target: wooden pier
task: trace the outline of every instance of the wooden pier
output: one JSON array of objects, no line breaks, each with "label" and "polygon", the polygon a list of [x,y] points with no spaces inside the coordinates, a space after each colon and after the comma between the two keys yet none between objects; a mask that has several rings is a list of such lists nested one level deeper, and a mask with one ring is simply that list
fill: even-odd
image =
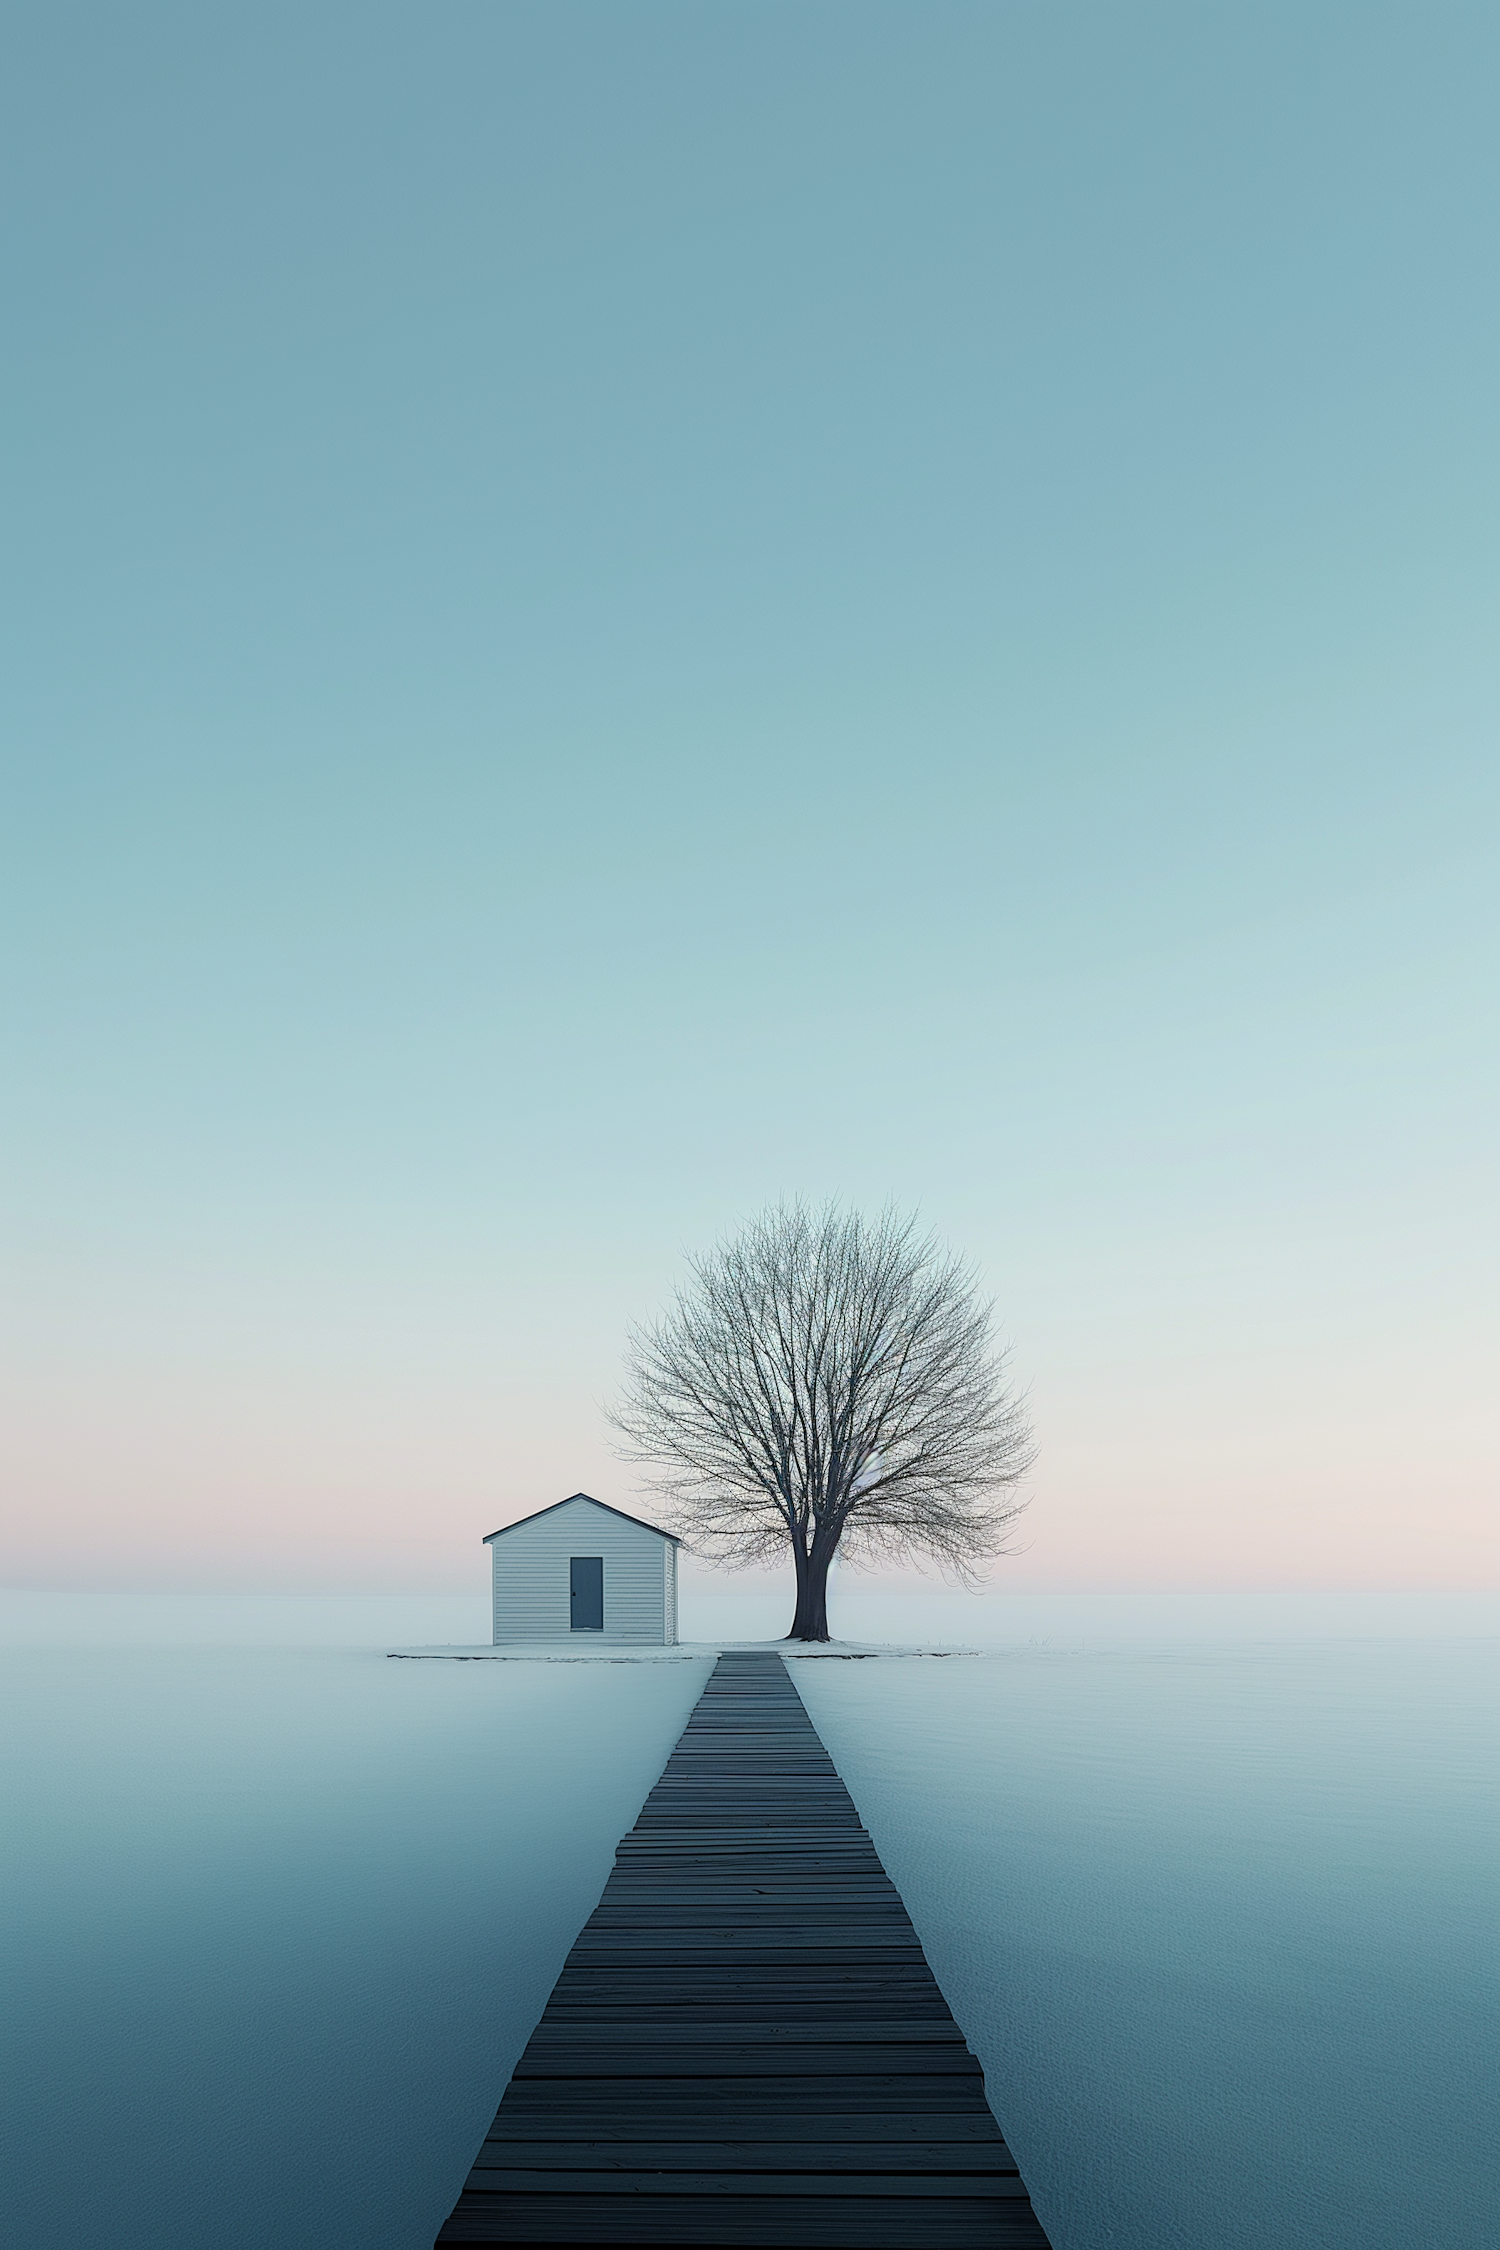
[{"label": "wooden pier", "polygon": [[985,2098],[982,2074],[953,2019],[907,1915],[778,1655],[749,1653],[722,1656],[566,1963],[438,2243],[529,2245],[783,2246],[783,2250],[1047,2250],[1047,2240]]}]

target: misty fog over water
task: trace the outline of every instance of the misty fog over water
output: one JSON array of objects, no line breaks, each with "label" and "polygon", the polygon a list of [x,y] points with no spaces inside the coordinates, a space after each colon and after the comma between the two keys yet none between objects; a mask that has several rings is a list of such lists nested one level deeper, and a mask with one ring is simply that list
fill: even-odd
[{"label": "misty fog over water", "polygon": [[[99,1607],[23,1603],[5,1664],[6,2239],[47,2250],[106,2234],[119,2249],[423,2250],[446,2211],[567,1950],[709,1671],[706,1655],[648,1664],[389,1663],[383,1635],[415,1639],[470,1610],[391,1606],[358,1646],[359,1606],[240,1598],[238,1607],[157,1609],[155,1645],[99,1647]],[[910,1910],[1059,2250],[1250,2250],[1272,2240],[1313,2250],[1489,2250],[1496,2237],[1496,1647],[1459,1603],[1442,1639],[1431,1604],[1399,1632],[1256,1639],[1155,1634],[1085,1630],[961,1658],[802,1664],[793,1673]]]}]

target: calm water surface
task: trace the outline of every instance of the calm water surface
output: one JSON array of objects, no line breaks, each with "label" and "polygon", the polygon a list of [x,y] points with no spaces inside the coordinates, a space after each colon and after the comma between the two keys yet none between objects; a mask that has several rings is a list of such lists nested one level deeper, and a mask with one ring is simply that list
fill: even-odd
[{"label": "calm water surface", "polygon": [[632,1823],[708,1674],[707,1662],[646,1666],[393,1663],[378,1655],[223,1649],[74,1651],[12,1652],[0,1680],[8,1730],[5,1833],[4,2242],[20,2249],[229,2250],[423,2250],[452,2204],[507,2077],[607,1876],[616,1839]]},{"label": "calm water surface", "polygon": [[[796,1675],[912,1912],[1061,2250],[1493,2249],[1500,2236],[1493,2173],[1497,1972],[1494,1650],[1483,1643],[1030,1651],[946,1661],[803,1664]],[[74,1648],[17,1649],[5,1661],[6,2242],[46,2250],[104,2238],[124,2250],[426,2250],[571,1942],[706,1676],[707,1663],[546,1667],[390,1663],[371,1651]]]},{"label": "calm water surface", "polygon": [[1500,2241],[1500,1828],[1497,1824],[1496,1644],[1473,1641],[1165,1648],[797,1667],[795,1677],[919,1929],[938,1978],[985,2068],[990,2097],[1059,2250],[1439,2250],[1493,2250]]}]

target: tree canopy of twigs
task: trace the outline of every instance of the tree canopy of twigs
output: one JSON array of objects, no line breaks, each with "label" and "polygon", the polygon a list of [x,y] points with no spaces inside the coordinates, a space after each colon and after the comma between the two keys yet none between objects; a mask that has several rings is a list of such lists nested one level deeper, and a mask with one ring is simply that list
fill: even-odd
[{"label": "tree canopy of twigs", "polygon": [[624,1458],[649,1466],[658,1503],[696,1551],[732,1564],[772,1557],[790,1545],[797,1574],[797,1608],[789,1638],[827,1640],[826,1585],[829,1564],[840,1549],[857,1560],[928,1558],[965,1584],[1006,1547],[1006,1534],[1025,1504],[1017,1490],[1034,1457],[1025,1402],[1013,1391],[976,1273],[909,1218],[889,1208],[873,1221],[833,1205],[817,1213],[795,1202],[774,1207],[688,1265],[691,1276],[659,1319],[631,1330],[621,1400],[610,1416]]}]

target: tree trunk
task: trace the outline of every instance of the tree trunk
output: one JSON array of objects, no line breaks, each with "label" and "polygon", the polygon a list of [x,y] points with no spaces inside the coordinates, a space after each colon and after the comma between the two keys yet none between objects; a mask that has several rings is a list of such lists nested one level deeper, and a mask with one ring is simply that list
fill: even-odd
[{"label": "tree trunk", "polygon": [[827,1642],[830,1638],[827,1617],[827,1576],[838,1542],[837,1531],[829,1538],[820,1526],[815,1531],[809,1548],[805,1551],[799,1538],[793,1542],[796,1571],[796,1601],[794,1617],[787,1638],[800,1641]]}]

